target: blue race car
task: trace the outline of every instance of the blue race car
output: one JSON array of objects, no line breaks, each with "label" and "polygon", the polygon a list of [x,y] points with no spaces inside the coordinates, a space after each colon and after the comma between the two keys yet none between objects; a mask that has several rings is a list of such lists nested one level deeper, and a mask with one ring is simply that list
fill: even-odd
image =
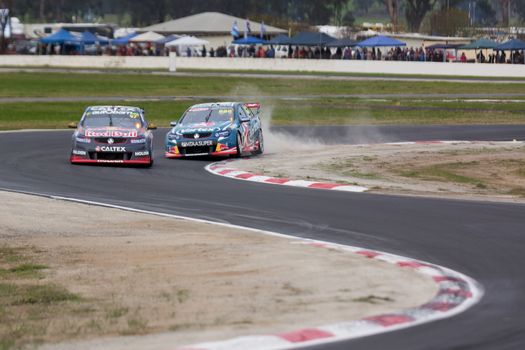
[{"label": "blue race car", "polygon": [[191,156],[234,156],[238,157],[251,154],[262,154],[264,150],[263,132],[259,115],[260,105],[257,103],[220,102],[214,103],[197,104],[189,108],[177,122],[171,122],[172,129],[167,134],[165,140],[165,157],[170,158],[179,158]]}]

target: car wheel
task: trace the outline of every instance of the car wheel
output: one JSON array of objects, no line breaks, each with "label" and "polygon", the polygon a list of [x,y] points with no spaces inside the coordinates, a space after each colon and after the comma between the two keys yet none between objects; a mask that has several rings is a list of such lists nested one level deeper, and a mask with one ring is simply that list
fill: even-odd
[{"label": "car wheel", "polygon": [[258,137],[257,144],[258,142],[258,147],[256,151],[254,153],[258,155],[263,154],[264,152],[264,140],[263,133],[262,129],[260,130],[259,131]]}]

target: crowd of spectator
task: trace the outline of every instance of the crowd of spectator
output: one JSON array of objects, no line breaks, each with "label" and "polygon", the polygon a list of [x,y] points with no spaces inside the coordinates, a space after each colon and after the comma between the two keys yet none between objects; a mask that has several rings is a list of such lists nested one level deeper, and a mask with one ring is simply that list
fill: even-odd
[{"label": "crowd of spectator", "polygon": [[444,62],[450,61],[488,63],[524,63],[524,52],[516,51],[509,56],[503,51],[491,51],[486,57],[483,50],[479,50],[475,59],[468,59],[464,52],[456,58],[453,50],[435,49],[421,47],[417,48],[399,47],[384,49],[361,47],[339,47],[335,48],[285,45],[252,45],[248,46],[238,45],[223,46],[208,49],[204,46],[200,47],[169,48],[151,43],[133,43],[125,45],[117,46],[107,45],[103,46],[97,45],[92,45],[81,48],[77,46],[42,44],[38,44],[37,53],[47,55],[76,55],[83,54],[121,56],[168,56],[170,50],[176,51],[178,56],[206,57],[281,58],[308,59],[374,60],[397,61]]},{"label": "crowd of spectator", "polygon": [[460,62],[497,63],[524,63],[524,56],[523,52],[515,51],[508,61],[505,51],[498,51],[489,54],[487,59],[481,50],[478,53],[476,59],[468,60],[464,52],[457,58],[453,55],[454,51],[450,50],[427,48],[422,47],[418,48],[396,47],[384,51],[376,48],[359,47],[331,48],[290,46],[282,47],[277,45],[277,51],[286,53],[283,55],[276,56],[276,48],[269,46],[268,48],[251,46],[230,46],[228,57],[238,57],[273,58],[275,57],[301,59],[332,59],[355,60],[375,60],[398,61],[442,62],[460,61]]}]

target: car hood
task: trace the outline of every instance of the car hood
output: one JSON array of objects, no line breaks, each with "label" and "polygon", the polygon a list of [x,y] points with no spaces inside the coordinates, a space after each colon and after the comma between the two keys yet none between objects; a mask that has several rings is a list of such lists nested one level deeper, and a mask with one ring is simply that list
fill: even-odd
[{"label": "car hood", "polygon": [[144,130],[140,129],[132,128],[108,127],[101,128],[83,128],[79,130],[79,134],[83,135],[86,137],[111,137],[128,138],[132,138],[144,135]]},{"label": "car hood", "polygon": [[232,123],[228,121],[224,122],[217,122],[199,123],[179,125],[173,128],[171,132],[182,133],[198,133],[213,132],[217,132],[225,129],[229,127]]}]

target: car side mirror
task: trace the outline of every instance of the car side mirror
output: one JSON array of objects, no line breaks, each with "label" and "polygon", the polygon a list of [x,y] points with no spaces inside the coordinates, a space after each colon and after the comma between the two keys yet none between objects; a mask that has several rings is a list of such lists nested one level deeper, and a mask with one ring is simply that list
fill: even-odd
[{"label": "car side mirror", "polygon": [[151,123],[148,125],[148,130],[156,130],[157,128],[157,126],[155,124]]},{"label": "car side mirror", "polygon": [[78,125],[77,124],[77,123],[72,122],[68,124],[68,128],[75,129],[76,129]]},{"label": "car side mirror", "polygon": [[171,127],[175,127],[178,123],[175,121],[171,121],[170,124]]}]

